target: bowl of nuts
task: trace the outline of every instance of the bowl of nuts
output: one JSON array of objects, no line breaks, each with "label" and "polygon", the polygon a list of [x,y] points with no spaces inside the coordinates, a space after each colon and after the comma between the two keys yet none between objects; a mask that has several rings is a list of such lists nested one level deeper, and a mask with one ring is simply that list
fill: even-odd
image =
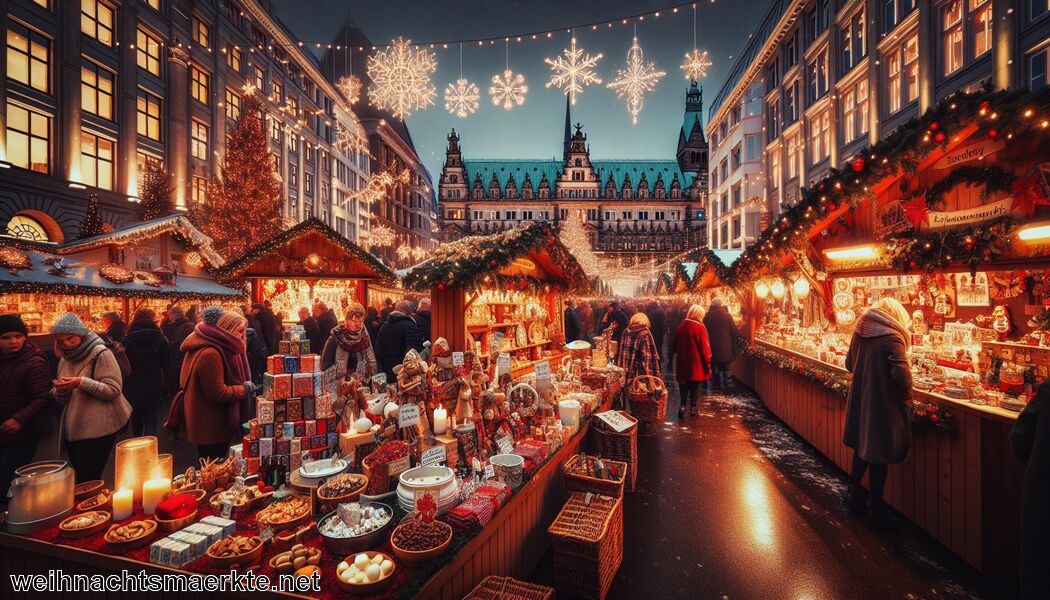
[{"label": "bowl of nuts", "polygon": [[67,538],[83,538],[97,533],[103,530],[111,521],[111,513],[103,511],[90,511],[74,515],[63,520],[59,525],[60,535]]},{"label": "bowl of nuts", "polygon": [[112,497],[111,492],[107,489],[102,489],[98,494],[87,498],[79,502],[75,508],[75,512],[100,511],[110,511],[112,506]]},{"label": "bowl of nuts", "polygon": [[209,565],[219,569],[225,569],[237,565],[245,566],[256,564],[262,555],[263,543],[259,536],[230,536],[222,540],[216,542],[208,548],[206,555]]},{"label": "bowl of nuts", "polygon": [[103,480],[92,480],[77,484],[74,488],[74,498],[75,502],[80,502],[98,494],[103,490],[105,483]]},{"label": "bowl of nuts", "polygon": [[300,525],[309,519],[311,515],[310,500],[295,496],[288,496],[259,511],[256,517],[258,524],[262,527],[271,527],[275,533],[279,531]]},{"label": "bowl of nuts", "polygon": [[157,530],[158,526],[154,520],[140,520],[121,525],[113,525],[106,533],[104,538],[110,549],[117,552],[121,552],[140,547],[150,542]]},{"label": "bowl of nuts", "polygon": [[395,555],[401,562],[410,564],[422,562],[440,555],[450,544],[453,532],[451,526],[443,522],[434,520],[427,522],[419,518],[408,516],[394,530],[391,537],[391,545]]},{"label": "bowl of nuts", "polygon": [[321,558],[321,549],[313,547],[307,547],[302,544],[296,544],[289,550],[278,554],[272,557],[269,562],[269,566],[280,575],[291,574],[306,566],[315,566],[319,565]]},{"label": "bowl of nuts", "polygon": [[341,504],[336,509],[318,521],[317,529],[328,552],[336,556],[359,552],[379,546],[385,538],[393,521],[393,512],[390,506],[377,502],[360,504],[356,502]]},{"label": "bowl of nuts", "polygon": [[328,510],[335,510],[336,505],[356,501],[368,483],[368,477],[364,475],[351,473],[339,475],[330,479],[318,487],[317,492],[318,498]]}]

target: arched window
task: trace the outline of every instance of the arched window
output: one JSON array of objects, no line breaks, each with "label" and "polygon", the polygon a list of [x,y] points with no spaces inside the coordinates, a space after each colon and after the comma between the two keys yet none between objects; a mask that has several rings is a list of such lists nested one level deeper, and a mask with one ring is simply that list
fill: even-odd
[{"label": "arched window", "polygon": [[20,239],[42,242],[56,241],[61,243],[61,229],[53,222],[45,224],[40,218],[24,213],[18,213],[9,220],[4,235]]}]

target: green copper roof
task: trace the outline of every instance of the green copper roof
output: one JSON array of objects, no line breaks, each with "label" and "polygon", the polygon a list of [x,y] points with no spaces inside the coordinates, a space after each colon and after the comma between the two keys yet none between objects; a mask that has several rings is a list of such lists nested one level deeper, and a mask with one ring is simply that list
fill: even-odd
[{"label": "green copper roof", "polygon": [[[508,179],[513,174],[519,193],[526,174],[531,178],[534,189],[538,189],[541,180],[546,173],[553,192],[557,176],[562,172],[563,164],[559,159],[541,160],[480,160],[464,159],[463,163],[466,171],[468,185],[473,185],[476,174],[480,174],[482,185],[487,189],[495,172],[501,191],[505,190]],[[633,189],[637,187],[643,173],[645,174],[650,190],[654,190],[658,175],[663,177],[665,188],[669,192],[671,184],[676,174],[683,190],[688,188],[692,182],[693,174],[683,174],[676,160],[594,160],[593,165],[602,189],[611,173],[617,190],[621,189],[625,176],[629,176]]]}]

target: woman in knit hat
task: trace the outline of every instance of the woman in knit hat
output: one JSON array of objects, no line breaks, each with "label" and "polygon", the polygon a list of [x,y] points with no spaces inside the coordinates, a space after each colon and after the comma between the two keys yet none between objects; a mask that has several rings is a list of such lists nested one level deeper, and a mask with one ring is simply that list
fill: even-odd
[{"label": "woman in knit hat", "polygon": [[124,382],[124,394],[133,408],[132,421],[132,428],[134,436],[155,435],[157,427],[157,409],[162,400],[165,381],[165,371],[170,366],[169,343],[156,323],[156,313],[148,308],[140,308],[135,313],[131,323],[123,340],[123,344],[131,366],[131,373]]},{"label": "woman in knit hat", "polygon": [[0,315],[0,508],[6,505],[6,492],[14,476],[14,470],[32,461],[40,435],[45,424],[50,404],[51,377],[44,353],[36,345],[27,342],[28,331],[20,316],[12,314]]},{"label": "woman in knit hat", "polygon": [[247,321],[242,315],[213,306],[204,310],[201,321],[180,347],[185,354],[180,379],[184,395],[185,424],[189,441],[197,446],[200,458],[225,458],[231,441],[239,435],[242,418],[247,419],[249,414],[247,402],[255,391],[246,354],[246,337]]},{"label": "woman in knit hat", "polygon": [[129,420],[132,410],[122,392],[122,380],[120,368],[113,354],[98,335],[91,331],[72,313],[68,313],[55,322],[52,331],[55,342],[55,353],[59,357],[58,378],[53,381],[52,393],[57,401],[64,405],[61,421],[61,439],[64,443],[78,482],[100,479],[113,448],[117,433],[123,429]]}]

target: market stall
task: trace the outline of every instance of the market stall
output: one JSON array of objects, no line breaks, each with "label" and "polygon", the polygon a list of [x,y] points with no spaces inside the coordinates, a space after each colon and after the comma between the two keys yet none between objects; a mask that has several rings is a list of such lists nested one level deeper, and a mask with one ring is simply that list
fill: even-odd
[{"label": "market stall", "polygon": [[212,302],[231,305],[242,302],[244,294],[241,290],[219,284],[209,271],[223,267],[224,259],[211,248],[211,239],[199,232],[183,215],[174,215],[118,229],[98,236],[59,245],[25,243],[12,240],[0,245],[0,310],[22,315],[32,336],[45,335],[51,324],[64,313],[72,311],[90,328],[100,331],[104,329],[100,320],[104,312],[117,312],[128,322],[135,310],[141,307],[153,308],[159,315],[168,305]]},{"label": "market stall", "polygon": [[286,319],[297,320],[300,307],[310,308],[318,300],[341,315],[352,300],[366,305],[369,283],[374,282],[387,286],[396,286],[398,279],[392,270],[380,260],[345,238],[316,218],[310,218],[250,248],[242,257],[227,264],[216,274],[225,281],[249,281],[252,302],[270,301],[274,313],[283,313]]},{"label": "market stall", "polygon": [[912,313],[910,359],[914,381],[911,449],[904,464],[891,466],[886,489],[887,502],[983,573],[1016,572],[1021,464],[1009,454],[1008,434],[1017,415],[1049,372],[1050,350],[1047,340],[1050,251],[1048,160],[1050,152],[1045,133],[1050,100],[1045,91],[953,95],[921,119],[911,122],[810,189],[803,201],[775,222],[726,274],[725,281],[749,297],[753,342],[737,371],[773,412],[846,471],[853,453],[841,443],[850,374],[843,368],[850,337],[860,315],[882,297],[896,298]]}]

